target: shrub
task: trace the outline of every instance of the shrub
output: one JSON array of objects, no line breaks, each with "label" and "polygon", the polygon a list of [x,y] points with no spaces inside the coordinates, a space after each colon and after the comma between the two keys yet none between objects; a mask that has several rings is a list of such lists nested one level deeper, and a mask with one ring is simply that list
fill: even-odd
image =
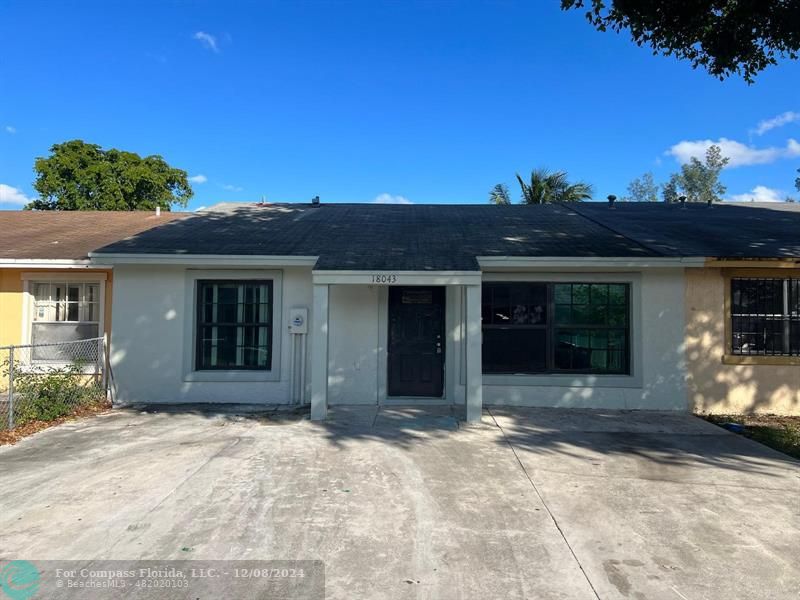
[{"label": "shrub", "polygon": [[15,425],[21,425],[34,420],[48,421],[60,418],[69,414],[78,408],[101,401],[103,397],[102,391],[92,377],[84,374],[81,364],[76,363],[63,367],[38,367],[34,369],[14,368],[14,401]]}]

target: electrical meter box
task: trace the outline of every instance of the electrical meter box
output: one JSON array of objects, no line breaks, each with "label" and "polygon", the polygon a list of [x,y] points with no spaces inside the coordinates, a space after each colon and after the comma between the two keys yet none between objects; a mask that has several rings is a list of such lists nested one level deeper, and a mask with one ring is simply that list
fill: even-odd
[{"label": "electrical meter box", "polygon": [[289,312],[289,331],[293,334],[307,334],[308,330],[308,308],[291,308]]}]

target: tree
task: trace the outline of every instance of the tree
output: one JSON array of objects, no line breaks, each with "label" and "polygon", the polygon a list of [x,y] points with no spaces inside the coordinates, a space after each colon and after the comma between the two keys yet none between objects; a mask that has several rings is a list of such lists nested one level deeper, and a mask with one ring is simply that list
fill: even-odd
[{"label": "tree", "polygon": [[635,202],[658,202],[658,187],[651,172],[647,172],[640,177],[632,180],[627,189],[629,195],[623,200]]},{"label": "tree", "polygon": [[[800,191],[800,177],[797,177],[795,180],[795,186],[798,191]],[[800,173],[800,169],[798,169],[797,172]]]},{"label": "tree", "polygon": [[566,172],[561,171],[551,172],[546,169],[536,169],[531,172],[530,179],[526,182],[518,173],[516,177],[521,189],[521,200],[523,204],[541,204],[555,202],[576,202],[591,199],[593,191],[592,185],[582,182],[570,184]]},{"label": "tree", "polygon": [[509,191],[506,185],[501,183],[494,186],[489,193],[489,199],[490,203],[501,205],[506,205],[511,204]]},{"label": "tree", "polygon": [[662,189],[662,196],[665,203],[669,203],[678,202],[679,198],[678,185],[679,187],[679,177],[677,174],[673,174],[670,178],[667,183],[663,184]]},{"label": "tree", "polygon": [[721,196],[725,193],[727,188],[719,180],[721,172],[730,160],[722,156],[720,146],[711,145],[706,151],[705,161],[701,161],[695,157],[691,157],[690,161],[686,164],[682,165],[680,173],[673,176],[677,187],[689,202],[710,202],[721,201]]},{"label": "tree", "polygon": [[45,210],[112,210],[116,211],[170,209],[173,204],[185,206],[193,194],[186,172],[169,166],[162,157],[156,155],[141,157],[137,154],[114,149],[104,150],[98,145],[86,143],[81,140],[73,140],[51,146],[50,156],[37,158],[34,169],[37,175],[33,186],[41,196],[27,205],[26,209]]},{"label": "tree", "polygon": [[600,31],[612,30],[618,32],[627,28],[637,46],[649,45],[654,54],[672,55],[690,61],[693,68],[703,67],[713,76],[722,80],[738,72],[747,82],[752,83],[756,75],[768,66],[777,64],[777,59],[782,57],[797,58],[800,50],[800,1],[794,0],[646,0],[561,0],[562,10],[586,8],[586,19]]}]

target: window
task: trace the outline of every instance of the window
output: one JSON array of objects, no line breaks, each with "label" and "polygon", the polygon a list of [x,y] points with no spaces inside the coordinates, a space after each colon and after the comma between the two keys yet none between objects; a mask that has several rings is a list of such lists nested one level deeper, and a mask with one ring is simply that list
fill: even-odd
[{"label": "window", "polygon": [[733,278],[731,282],[731,328],[732,354],[739,355],[782,356],[800,356],[800,278]]},{"label": "window", "polygon": [[197,291],[196,370],[270,370],[272,360],[272,281],[199,280]]},{"label": "window", "polygon": [[495,374],[580,373],[629,374],[629,285],[621,283],[550,283],[526,282],[522,283],[484,283],[482,292],[483,368],[485,373]]},{"label": "window", "polygon": [[[101,307],[100,300],[100,282],[56,281],[31,281],[29,285],[33,300],[33,313],[31,325],[31,344],[38,345],[57,344],[99,337],[101,329],[100,324]],[[39,361],[62,362],[72,360],[69,350],[70,346],[46,346],[34,349],[32,359]]]}]

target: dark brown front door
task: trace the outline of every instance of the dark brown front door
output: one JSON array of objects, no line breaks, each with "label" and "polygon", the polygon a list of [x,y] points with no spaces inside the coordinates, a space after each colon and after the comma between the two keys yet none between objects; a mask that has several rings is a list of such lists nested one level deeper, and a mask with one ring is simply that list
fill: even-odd
[{"label": "dark brown front door", "polygon": [[441,287],[389,287],[388,375],[388,396],[400,396],[442,397],[443,393],[445,288]]}]

